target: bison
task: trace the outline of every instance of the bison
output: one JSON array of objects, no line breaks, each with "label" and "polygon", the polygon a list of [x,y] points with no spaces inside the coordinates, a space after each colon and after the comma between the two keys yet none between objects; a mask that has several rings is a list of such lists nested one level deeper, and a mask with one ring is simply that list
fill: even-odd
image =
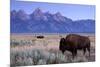
[{"label": "bison", "polygon": [[45,37],[43,36],[39,35],[41,36],[37,36],[37,38],[42,39]]},{"label": "bison", "polygon": [[61,38],[60,43],[59,50],[63,52],[61,53],[63,53],[67,50],[71,52],[74,59],[74,56],[78,55],[77,54],[77,50],[83,50],[84,53],[84,55],[87,49],[89,53],[89,57],[90,55],[90,39],[88,37],[75,34],[70,34],[65,37],[67,38]]}]

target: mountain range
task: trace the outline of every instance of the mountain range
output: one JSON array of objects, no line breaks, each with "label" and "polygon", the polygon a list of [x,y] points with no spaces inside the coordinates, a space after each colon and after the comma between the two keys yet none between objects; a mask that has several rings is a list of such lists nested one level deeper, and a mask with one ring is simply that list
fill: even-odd
[{"label": "mountain range", "polygon": [[31,14],[27,14],[24,10],[18,10],[20,11],[12,10],[10,13],[10,24],[11,24],[10,28],[11,26],[10,31],[12,33],[94,33],[95,31],[95,20],[89,19],[80,20],[74,21],[71,19],[64,16],[59,12],[55,13],[56,14],[52,14],[49,12],[41,12],[43,11],[39,8],[36,8]]}]

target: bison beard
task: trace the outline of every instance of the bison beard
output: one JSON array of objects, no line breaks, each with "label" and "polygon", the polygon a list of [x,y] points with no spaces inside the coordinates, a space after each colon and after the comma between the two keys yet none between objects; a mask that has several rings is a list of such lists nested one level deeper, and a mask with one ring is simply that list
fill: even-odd
[{"label": "bison beard", "polygon": [[60,47],[59,45],[60,52],[61,50],[63,54],[66,50],[67,50],[71,52],[74,59],[74,56],[78,55],[77,54],[77,50],[83,50],[84,53],[84,55],[87,49],[89,53],[89,57],[90,55],[90,41],[88,37],[84,36],[82,36],[74,34],[69,34],[69,35],[65,37],[67,38],[61,38],[60,43]]}]

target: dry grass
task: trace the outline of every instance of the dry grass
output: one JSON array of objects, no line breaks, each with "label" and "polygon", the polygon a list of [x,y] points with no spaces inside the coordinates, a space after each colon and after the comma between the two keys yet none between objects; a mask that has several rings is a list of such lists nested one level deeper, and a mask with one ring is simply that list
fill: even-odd
[{"label": "dry grass", "polygon": [[[90,34],[86,35],[85,33],[85,36],[89,36],[89,37],[91,41],[91,55],[89,58],[88,53],[87,51],[85,55],[84,56],[82,51],[78,51],[77,57],[74,59],[72,59],[72,54],[70,52],[66,51],[64,54],[64,56],[59,50],[59,42],[61,37],[65,37],[67,35],[61,34],[63,35],[43,35],[44,37],[45,38],[41,39],[36,38],[36,35],[24,35],[20,34],[22,35],[11,35],[11,55],[10,53],[11,57],[11,65],[16,66],[29,65],[33,65],[48,64],[52,64],[65,63],[80,62],[96,61],[95,60],[95,37],[92,33],[92,35]],[[17,44],[16,46],[14,45]]]}]

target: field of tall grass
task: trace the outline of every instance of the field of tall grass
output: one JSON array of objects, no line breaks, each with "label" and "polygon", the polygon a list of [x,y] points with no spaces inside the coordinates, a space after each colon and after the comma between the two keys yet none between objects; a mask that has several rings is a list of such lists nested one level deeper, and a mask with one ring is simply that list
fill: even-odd
[{"label": "field of tall grass", "polygon": [[86,62],[95,61],[95,39],[94,35],[89,36],[89,37],[91,41],[91,47],[90,58],[87,51],[85,55],[84,56],[82,51],[78,51],[78,54],[77,55],[73,60],[72,55],[69,51],[66,51],[63,55],[61,51],[59,51],[59,42],[61,37],[65,37],[65,35],[61,36],[57,35],[44,35],[44,38],[42,39],[35,38],[37,37],[33,35],[32,36],[26,35],[11,35],[11,39],[10,46],[11,44],[10,53],[10,65],[13,66],[20,66],[35,65],[39,65],[52,64],[67,63],[82,62]]}]

